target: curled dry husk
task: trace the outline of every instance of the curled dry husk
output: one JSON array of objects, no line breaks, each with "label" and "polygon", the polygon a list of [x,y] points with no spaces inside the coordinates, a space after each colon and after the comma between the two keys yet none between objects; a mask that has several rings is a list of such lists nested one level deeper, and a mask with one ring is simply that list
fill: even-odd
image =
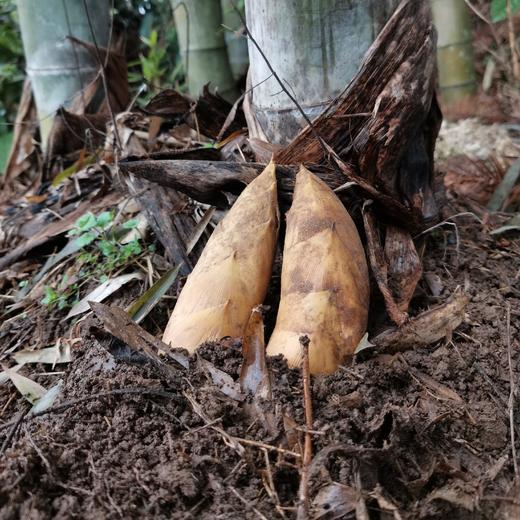
[{"label": "curled dry husk", "polygon": [[310,338],[309,357],[311,374],[332,373],[347,355],[353,353],[366,329],[369,299],[368,271],[364,251],[356,227],[342,203],[327,185],[302,166],[297,176],[292,206],[287,216],[287,229],[284,248],[281,282],[281,298],[276,325],[267,348],[268,355],[284,354],[290,366],[299,366],[303,358],[299,337],[305,334]]},{"label": "curled dry husk", "polygon": [[202,342],[219,339],[226,336],[238,337],[242,336],[253,307],[263,302],[270,279],[279,225],[275,165],[271,162],[261,174],[245,188],[227,215],[219,224],[210,238],[198,262],[183,288],[163,336],[163,341],[174,347],[183,347],[193,352]]}]

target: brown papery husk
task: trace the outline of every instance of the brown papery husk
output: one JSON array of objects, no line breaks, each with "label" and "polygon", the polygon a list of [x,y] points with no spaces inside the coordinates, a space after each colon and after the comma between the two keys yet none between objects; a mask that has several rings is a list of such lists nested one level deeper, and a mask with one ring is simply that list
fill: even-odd
[{"label": "brown papery husk", "polygon": [[219,224],[211,236],[199,260],[183,288],[163,336],[163,341],[174,347],[182,347],[192,352],[203,342],[220,339],[225,336],[242,337],[253,307],[262,303],[265,297],[271,274],[279,226],[279,217],[275,165],[271,162],[261,174],[245,188],[227,215]]},{"label": "brown papery husk", "polygon": [[275,327],[267,348],[268,355],[283,354],[290,366],[297,367],[302,363],[302,353],[299,337],[306,334],[310,339],[309,356],[311,374],[324,374],[333,372],[348,354],[353,353],[366,329],[368,315],[369,297],[368,271],[363,247],[355,225],[342,203],[327,185],[302,166],[297,176],[292,206],[287,215],[287,228],[284,248],[281,281],[281,298]]}]

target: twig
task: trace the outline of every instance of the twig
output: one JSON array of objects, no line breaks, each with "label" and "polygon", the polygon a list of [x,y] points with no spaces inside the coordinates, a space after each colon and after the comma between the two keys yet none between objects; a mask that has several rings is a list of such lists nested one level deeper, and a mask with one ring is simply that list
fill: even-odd
[{"label": "twig", "polygon": [[29,431],[25,424],[23,429],[30,443],[42,461],[50,477],[54,478],[53,471],[49,461],[45,456],[42,451],[34,441]]},{"label": "twig", "polygon": [[267,520],[267,518],[255,507],[240,494],[233,486],[229,486],[230,491],[249,509],[253,511],[259,518],[263,520]]},{"label": "twig", "polygon": [[269,495],[274,501],[276,505],[276,509],[282,518],[286,519],[285,513],[281,507],[281,503],[274,483],[268,451],[264,448],[263,450],[266,467],[267,481],[267,485],[264,481],[264,485]]},{"label": "twig", "polygon": [[283,91],[295,105],[313,133],[324,153],[324,157],[328,157],[329,153],[325,144],[315,127],[297,100],[290,92],[273,68],[263,51],[251,33],[243,16],[239,9],[236,6],[233,0],[230,0],[233,7],[240,19],[244,27],[245,32],[264,60],[267,66]]},{"label": "twig", "polygon": [[309,468],[312,458],[312,437],[311,432],[313,425],[313,420],[312,403],[310,381],[309,352],[309,345],[310,341],[307,335],[299,338],[303,353],[303,362],[302,367],[303,389],[306,428],[303,458],[299,490],[299,500],[297,512],[297,520],[305,520],[309,518]]},{"label": "twig", "polygon": [[0,455],[4,453],[7,448],[8,448],[10,443],[14,437],[19,428],[28,412],[28,408],[25,411],[21,412],[17,419],[8,423],[4,424],[0,429],[10,426],[12,426],[11,430],[5,439],[0,450]]},{"label": "twig", "polygon": [[195,414],[199,416],[204,422],[207,426],[215,431],[220,434],[225,444],[232,448],[236,451],[239,456],[242,456],[245,450],[239,443],[237,439],[230,435],[223,429],[212,424],[212,422],[204,412],[201,405],[196,400],[193,395],[186,392],[182,393],[190,403]]},{"label": "twig", "polygon": [[[111,106],[110,101],[108,85],[105,70],[105,65],[102,60],[99,48],[93,27],[89,11],[86,0],[83,0],[83,4],[87,19],[89,28],[96,53],[96,57],[99,67],[106,98],[108,108],[114,128],[114,134],[116,141],[117,148],[121,153],[122,149],[122,144],[121,142],[114,112]],[[107,53],[109,53],[111,49],[107,49]]]},{"label": "twig", "polygon": [[515,440],[514,404],[514,401],[516,390],[514,379],[514,374],[512,364],[512,353],[511,330],[510,322],[511,312],[509,301],[507,304],[506,325],[507,342],[508,352],[508,360],[510,380],[510,393],[508,403],[508,405],[510,428],[511,446],[515,478],[518,482],[520,476],[516,451]]},{"label": "twig", "polygon": [[300,454],[293,451],[282,448],[261,442],[248,439],[239,438],[234,436],[233,439],[242,444],[254,446],[260,448],[278,452],[285,455],[291,456],[295,458],[301,458]]}]

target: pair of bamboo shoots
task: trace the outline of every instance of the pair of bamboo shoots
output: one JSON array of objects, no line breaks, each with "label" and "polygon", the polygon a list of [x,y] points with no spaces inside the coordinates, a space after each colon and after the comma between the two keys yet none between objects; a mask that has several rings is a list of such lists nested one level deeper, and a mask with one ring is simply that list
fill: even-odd
[{"label": "pair of bamboo shoots", "polygon": [[[332,373],[346,356],[355,350],[366,329],[369,294],[368,274],[364,251],[354,223],[340,201],[327,185],[302,166],[296,178],[292,208],[288,211],[281,280],[281,298],[275,327],[267,347],[267,355],[284,354],[290,366],[299,366],[303,357],[299,337],[306,334],[310,338],[309,357],[311,374]],[[279,219],[275,165],[271,162],[260,176],[247,186],[226,216],[216,228],[182,291],[164,334],[164,342],[174,347],[183,347],[192,352],[202,343],[227,336],[242,337],[253,307],[264,301],[270,279],[278,235]]]}]

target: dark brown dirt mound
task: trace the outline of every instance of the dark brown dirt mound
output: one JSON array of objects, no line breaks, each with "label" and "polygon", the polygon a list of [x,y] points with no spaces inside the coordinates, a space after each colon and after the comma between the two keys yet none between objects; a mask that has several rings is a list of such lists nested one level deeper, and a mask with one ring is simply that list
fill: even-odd
[{"label": "dark brown dirt mound", "polygon": [[[24,421],[0,462],[0,518],[236,518],[293,517],[299,481],[299,459],[289,452],[298,452],[302,434],[293,427],[303,424],[302,385],[299,371],[289,370],[279,358],[271,360],[274,400],[272,425],[245,404],[224,395],[210,380],[202,365],[194,358],[188,371],[174,367],[173,377],[161,376],[141,358],[121,359],[124,349],[112,342],[110,351],[118,354],[116,360],[97,340],[89,339],[75,351],[75,360],[67,370],[60,403],[70,400],[70,405],[38,418]],[[483,233],[463,230],[459,253],[451,235],[439,234],[427,256],[424,269],[440,276],[444,287],[441,301],[458,285],[466,285],[471,298],[467,320],[449,342],[395,356],[372,356],[331,376],[313,379],[314,428],[310,494],[314,502],[312,518],[451,518],[455,519],[515,518],[515,499],[509,495],[514,478],[508,414],[509,372],[507,349],[506,309],[510,304],[514,374],[518,374],[519,245],[518,241],[496,243]],[[201,348],[199,355],[237,380],[241,366],[240,343],[230,341]],[[338,510],[338,503],[320,499],[330,482],[340,482],[351,501]],[[425,293],[415,301],[418,308],[435,301]],[[4,427],[0,432],[5,440],[13,427]],[[516,429],[520,429],[519,414],[514,414]],[[448,238],[446,250],[440,238]]]}]

